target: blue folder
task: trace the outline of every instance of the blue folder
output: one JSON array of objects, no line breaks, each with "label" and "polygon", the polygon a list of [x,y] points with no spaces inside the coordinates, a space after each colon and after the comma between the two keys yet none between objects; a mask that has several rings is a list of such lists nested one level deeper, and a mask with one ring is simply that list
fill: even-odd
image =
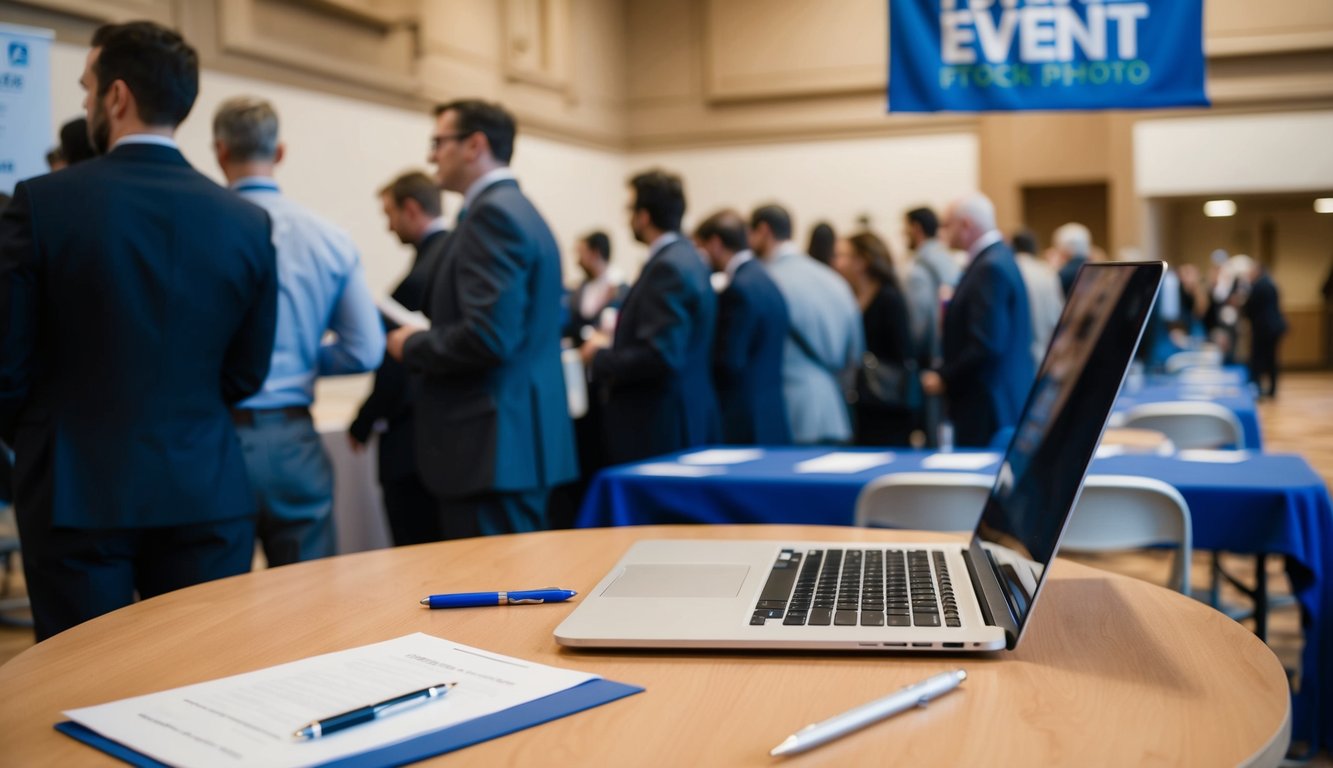
[{"label": "blue folder", "polygon": [[[557,693],[495,713],[451,726],[377,749],[321,764],[321,768],[369,768],[400,765],[421,760],[515,732],[641,692],[644,688],[602,679],[596,679]],[[168,766],[71,721],[55,724],[56,730],[90,745],[129,764],[146,768],[170,768]]]}]

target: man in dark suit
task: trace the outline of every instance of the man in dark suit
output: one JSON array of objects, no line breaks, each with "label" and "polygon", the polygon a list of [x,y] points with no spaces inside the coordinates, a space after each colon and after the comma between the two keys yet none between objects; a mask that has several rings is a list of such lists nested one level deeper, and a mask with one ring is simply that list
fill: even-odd
[{"label": "man in dark suit", "polygon": [[416,401],[417,463],[423,480],[438,500],[444,534],[449,538],[545,529],[547,490],[578,475],[559,344],[561,287],[559,250],[545,221],[521,191],[508,167],[517,127],[511,115],[500,106],[476,100],[461,100],[438,106],[431,152],[441,187],[465,195],[457,223],[429,280],[424,303],[431,329],[403,327],[389,333],[389,353],[422,375]]},{"label": "man in dark suit", "polygon": [[713,373],[721,415],[723,441],[732,444],[784,445],[792,443],[782,389],[783,356],[791,318],[780,289],[748,248],[748,224],[736,211],[726,210],[713,214],[697,227],[693,238],[714,269],[728,276],[728,284],[719,296],[713,360]]},{"label": "man in dark suit", "polygon": [[628,292],[628,287],[610,267],[611,247],[610,239],[604,232],[594,231],[580,238],[576,244],[578,265],[585,275],[585,281],[567,297],[568,320],[561,335],[575,346],[581,345],[585,334],[601,329],[603,312],[609,308],[618,311]]},{"label": "man in dark suit", "polygon": [[613,341],[604,334],[594,334],[581,349],[583,359],[603,397],[607,456],[611,463],[623,463],[715,441],[720,437],[716,400],[711,379],[711,356],[717,303],[703,259],[679,231],[686,203],[680,178],[655,169],[632,177],[631,227],[637,241],[649,245],[649,256],[620,313]]},{"label": "man in dark suit", "polygon": [[102,26],[95,34],[83,77],[91,140],[104,157],[22,183],[0,222],[0,434],[16,451],[17,520],[38,640],[133,601],[250,569],[255,532],[254,503],[228,407],[258,391],[268,371],[276,319],[277,271],[267,215],[190,168],[171,137],[194,103],[198,81],[197,55],[180,36],[151,22]]},{"label": "man in dark suit", "polygon": [[[362,451],[379,425],[378,476],[393,543],[400,546],[441,540],[442,536],[436,501],[422,481],[416,460],[413,400],[416,392],[402,363],[386,355],[376,374],[373,389],[349,428],[349,440],[353,451]],[[409,273],[392,292],[392,298],[410,311],[421,311],[428,282],[449,235],[443,220],[440,188],[432,179],[419,171],[402,174],[379,192],[388,227],[403,244],[415,246],[416,255]],[[386,319],[386,328],[397,326]]]},{"label": "man in dark suit", "polygon": [[943,318],[943,361],[940,369],[922,372],[923,388],[927,394],[945,396],[958,446],[987,446],[998,431],[1015,426],[1035,375],[1031,349],[1031,323],[1027,292],[1012,252],[995,226],[994,205],[982,194],[974,194],[952,203],[944,221],[950,246],[968,252],[969,260]]},{"label": "man in dark suit", "polygon": [[1278,290],[1267,270],[1255,260],[1250,269],[1251,285],[1244,309],[1251,326],[1251,345],[1249,367],[1249,379],[1260,391],[1260,396],[1275,397],[1278,375],[1277,351],[1281,338],[1288,329],[1287,322],[1281,310]]}]

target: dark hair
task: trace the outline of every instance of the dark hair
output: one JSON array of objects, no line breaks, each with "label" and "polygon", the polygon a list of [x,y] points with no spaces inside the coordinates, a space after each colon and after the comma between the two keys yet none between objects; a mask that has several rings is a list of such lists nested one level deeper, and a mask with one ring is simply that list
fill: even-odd
[{"label": "dark hair", "polygon": [[848,241],[857,255],[866,262],[871,276],[879,282],[900,290],[896,271],[893,264],[889,247],[882,238],[869,231],[863,231],[849,237]]},{"label": "dark hair", "polygon": [[748,235],[745,221],[737,211],[726,209],[712,214],[697,227],[694,235],[695,239],[702,243],[707,241],[713,237],[718,237],[723,246],[730,252],[735,253],[745,250],[748,246]]},{"label": "dark hair", "polygon": [[71,165],[94,158],[97,154],[88,136],[88,127],[86,118],[78,117],[65,123],[60,130],[60,149],[66,162]]},{"label": "dark hair", "polygon": [[137,21],[121,24],[107,24],[97,29],[92,38],[92,47],[101,49],[92,67],[97,78],[98,98],[103,98],[114,81],[123,80],[134,96],[139,118],[147,125],[177,127],[188,115],[198,94],[199,81],[197,53],[178,33],[150,21]]},{"label": "dark hair", "polygon": [[45,155],[45,160],[48,166],[49,167],[53,167],[59,162],[65,162],[65,156],[61,147],[57,146],[49,150]]},{"label": "dark hair", "polygon": [[438,117],[449,110],[456,114],[456,130],[462,137],[480,132],[487,138],[491,153],[495,160],[505,164],[509,163],[512,157],[515,137],[517,130],[515,119],[507,110],[498,104],[475,99],[461,99],[435,106],[434,115]]},{"label": "dark hair", "polygon": [[939,225],[938,219],[935,213],[929,207],[921,207],[909,211],[906,215],[909,222],[916,224],[921,228],[924,235],[928,238],[934,238],[937,233]]},{"label": "dark hair", "polygon": [[1016,253],[1024,253],[1036,255],[1038,252],[1038,242],[1034,233],[1028,229],[1021,229],[1012,236],[1011,241],[1011,246]]},{"label": "dark hair", "polygon": [[825,222],[820,222],[812,230],[808,248],[808,255],[827,265],[832,260],[836,235],[832,226]]},{"label": "dark hair", "polygon": [[631,178],[630,183],[634,190],[635,198],[632,210],[644,210],[648,212],[650,220],[654,227],[664,232],[678,232],[687,206],[680,177],[662,170],[656,169],[640,173]]},{"label": "dark hair", "polygon": [[611,245],[610,240],[607,234],[601,231],[594,231],[582,237],[581,240],[587,248],[599,254],[603,260],[609,261],[611,253]]},{"label": "dark hair", "polygon": [[421,171],[412,171],[400,175],[380,190],[380,195],[390,195],[396,207],[401,208],[404,202],[409,199],[416,201],[426,215],[438,218],[442,213],[441,191],[434,180]]},{"label": "dark hair", "polygon": [[792,235],[792,222],[789,213],[781,206],[774,204],[768,204],[755,209],[751,216],[750,223],[750,229],[756,229],[760,223],[767,224],[773,235],[780,240],[789,240]]}]

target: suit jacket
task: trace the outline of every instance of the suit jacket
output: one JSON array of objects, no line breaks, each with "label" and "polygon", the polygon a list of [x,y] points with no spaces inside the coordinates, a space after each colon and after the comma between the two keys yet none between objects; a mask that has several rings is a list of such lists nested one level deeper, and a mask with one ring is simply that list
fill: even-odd
[{"label": "suit jacket", "polygon": [[150,144],[124,144],[103,157],[19,184],[12,204],[0,218],[0,312],[5,328],[0,344],[0,435],[13,438],[20,508],[25,498],[50,498],[49,509],[26,511],[49,516],[50,525],[80,528],[130,528],[201,523],[254,514],[254,503],[228,407],[257,392],[268,371],[276,319],[276,267],[267,214],[196,172],[175,148]]},{"label": "suit jacket", "polygon": [[723,441],[732,444],[784,445],[792,442],[782,391],[782,370],[785,340],[789,331],[790,319],[786,303],[776,284],[757,260],[749,260],[738,267],[729,285],[719,298],[718,317],[713,364],[713,371],[722,418]]},{"label": "suit jacket", "polygon": [[1031,350],[1032,329],[1027,293],[1012,251],[1001,241],[983,250],[967,267],[945,314],[943,328],[943,363],[940,373],[945,382],[947,399],[958,446],[985,446],[1000,429],[1015,426],[1035,376]]},{"label": "suit jacket", "polygon": [[433,323],[430,331],[411,336],[404,347],[404,363],[422,376],[415,403],[417,464],[424,485],[439,498],[548,488],[577,477],[577,464],[560,354],[561,265],[558,247],[545,221],[512,179],[499,181],[482,190],[447,241],[428,284],[424,310]]},{"label": "suit jacket", "polygon": [[[376,421],[385,420],[388,429],[381,435],[378,453],[380,481],[416,474],[413,404],[416,386],[409,379],[408,371],[402,363],[386,355],[376,373],[373,388],[349,428],[349,433],[363,444],[369,440]],[[409,272],[391,294],[393,299],[409,310],[421,311],[428,283],[449,235],[449,231],[435,231],[416,245],[416,256]],[[386,327],[393,326],[392,322],[385,318]]]},{"label": "suit jacket", "polygon": [[862,358],[864,350],[864,331],[858,304],[847,282],[831,268],[786,244],[765,265],[786,300],[791,319],[791,328],[785,344],[783,371],[784,398],[794,442],[805,444],[851,441],[852,427],[843,391]]},{"label": "suit jacket", "polygon": [[679,238],[649,258],[620,311],[612,348],[601,350],[592,360],[592,376],[601,388],[603,396],[607,457],[612,464],[632,461],[718,440],[720,433],[715,395],[711,378],[711,358],[717,301],[703,260],[689,243]]},{"label": "suit jacket", "polygon": [[1287,323],[1281,311],[1277,288],[1270,275],[1265,272],[1252,284],[1245,308],[1245,312],[1251,323],[1252,332],[1257,339],[1269,340],[1278,338],[1287,331]]}]

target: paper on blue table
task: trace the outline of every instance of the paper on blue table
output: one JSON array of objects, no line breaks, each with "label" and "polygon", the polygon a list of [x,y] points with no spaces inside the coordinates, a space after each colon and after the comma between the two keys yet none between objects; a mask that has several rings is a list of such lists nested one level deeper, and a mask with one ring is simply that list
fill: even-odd
[{"label": "paper on blue table", "polygon": [[679,463],[690,465],[725,465],[736,464],[754,461],[763,457],[763,450],[756,448],[734,448],[724,449],[714,448],[694,452],[676,457]]},{"label": "paper on blue table", "polygon": [[896,457],[892,452],[832,452],[797,463],[793,470],[798,473],[846,474],[857,473],[889,463]]},{"label": "paper on blue table", "polygon": [[635,474],[651,476],[686,477],[700,477],[723,474],[726,469],[716,466],[706,466],[681,464],[673,462],[653,462],[630,467],[627,471]]},{"label": "paper on blue table", "polygon": [[963,452],[959,453],[936,453],[923,459],[921,464],[924,469],[949,470],[979,470],[990,466],[998,462],[1001,458],[1000,454],[991,452]]}]

